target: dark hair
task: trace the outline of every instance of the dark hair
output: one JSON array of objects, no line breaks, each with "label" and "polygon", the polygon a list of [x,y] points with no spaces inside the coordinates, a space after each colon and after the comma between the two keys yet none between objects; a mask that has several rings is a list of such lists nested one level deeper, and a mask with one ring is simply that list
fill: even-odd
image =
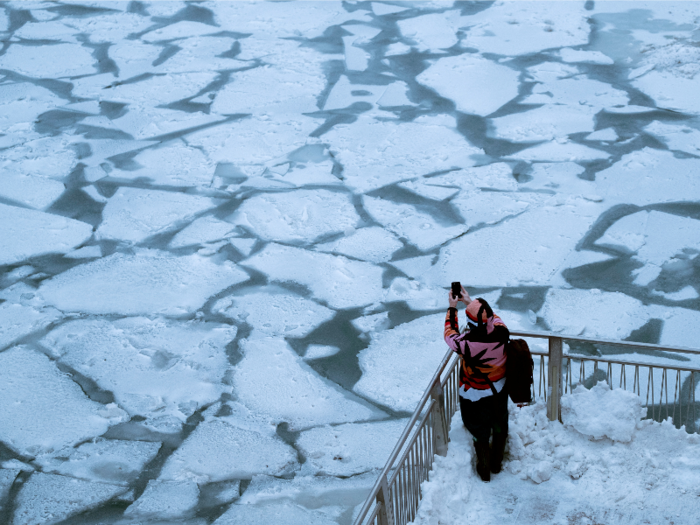
[{"label": "dark hair", "polygon": [[477,315],[477,319],[481,319],[481,315],[482,311],[486,313],[487,318],[493,317],[494,314],[492,309],[486,300],[482,298],[477,298],[476,300],[480,302],[481,306]]}]

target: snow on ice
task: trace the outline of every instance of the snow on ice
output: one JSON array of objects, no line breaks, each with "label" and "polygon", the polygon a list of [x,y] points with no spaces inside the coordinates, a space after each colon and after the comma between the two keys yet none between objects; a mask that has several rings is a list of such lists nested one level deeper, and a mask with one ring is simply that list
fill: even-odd
[{"label": "snow on ice", "polygon": [[198,485],[193,481],[174,482],[151,480],[141,496],[125,510],[124,516],[135,519],[169,520],[188,517],[193,515],[200,495]]}]

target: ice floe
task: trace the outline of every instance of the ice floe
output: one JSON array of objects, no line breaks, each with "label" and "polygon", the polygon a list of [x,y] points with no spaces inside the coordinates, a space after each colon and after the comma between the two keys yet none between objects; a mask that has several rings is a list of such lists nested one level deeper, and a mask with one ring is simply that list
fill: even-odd
[{"label": "ice floe", "polygon": [[296,451],[276,437],[237,427],[220,420],[210,420],[199,424],[192,434],[185,441],[168,459],[161,472],[159,480],[176,481],[192,480],[200,483],[236,479],[249,479],[256,474],[268,474],[278,476],[294,472],[298,467]]},{"label": "ice floe", "polygon": [[15,508],[12,523],[16,525],[22,525],[49,524],[58,523],[75,514],[95,507],[128,489],[121,486],[102,483],[92,483],[65,476],[35,472],[23,485],[15,500]]},{"label": "ice floe", "polygon": [[352,390],[395,411],[413,411],[434,371],[448,349],[443,339],[444,313],[425,316],[373,335],[370,345],[358,354],[359,363],[363,374]]},{"label": "ice floe", "polygon": [[4,348],[15,342],[19,339],[33,332],[42,330],[47,326],[61,317],[61,313],[52,308],[47,308],[35,307],[29,304],[20,304],[9,301],[5,301],[0,306],[0,349]]},{"label": "ice floe", "polygon": [[265,525],[282,522],[289,525],[334,525],[338,521],[317,510],[309,510],[296,504],[288,503],[260,505],[249,505],[234,504],[214,522],[214,525],[233,525],[244,522],[248,525]]},{"label": "ice floe", "polygon": [[376,419],[384,415],[381,411],[361,401],[352,394],[343,390],[332,382],[317,375],[287,344],[283,339],[270,337],[244,340],[240,343],[244,351],[244,357],[234,369],[233,384],[238,400],[255,413],[275,423],[288,422],[290,429],[299,430],[320,424],[341,423]]},{"label": "ice floe", "polygon": [[567,63],[588,63],[606,65],[610,65],[614,64],[614,60],[606,55],[599,51],[589,51],[577,50],[570,48],[563,48],[558,52],[563,61]]},{"label": "ice floe", "polygon": [[[12,44],[0,58],[0,68],[8,70],[34,78],[53,78],[72,77],[97,73],[94,64],[95,60],[88,48],[80,45],[67,43],[57,43],[53,45],[45,45],[39,46],[22,44],[17,42]],[[62,60],[67,56],[71,56],[71,61]]]},{"label": "ice floe", "polygon": [[472,146],[456,131],[454,118],[443,116],[436,117],[428,116],[420,117],[411,122],[383,121],[364,115],[351,125],[341,123],[322,136],[330,145],[331,152],[344,167],[342,175],[346,186],[357,192],[367,192],[400,181],[446,169],[470,167],[476,164],[471,155],[483,153],[481,149]]},{"label": "ice floe", "polygon": [[418,210],[413,205],[397,203],[380,198],[363,196],[363,204],[368,213],[376,220],[386,228],[415,246],[420,250],[425,251],[435,248],[464,233],[467,229],[464,225],[442,225],[430,215]]},{"label": "ice floe", "polygon": [[185,315],[201,307],[207,298],[233,285],[246,281],[249,276],[230,262],[218,264],[196,255],[176,257],[157,251],[143,251],[133,255],[117,253],[73,268],[41,283],[39,293],[47,302],[61,310],[100,314],[114,313],[126,315],[152,314],[171,315]]},{"label": "ice floe", "polygon": [[460,41],[457,35],[457,29],[459,25],[459,13],[455,10],[450,10],[440,13],[428,14],[410,18],[399,20],[397,24],[404,38],[411,40],[416,43],[416,47],[418,51],[428,51],[432,50],[434,52],[452,47]]},{"label": "ice floe", "polygon": [[342,232],[357,225],[359,217],[348,194],[319,189],[320,190],[300,190],[289,192],[259,194],[246,199],[227,220],[233,224],[244,226],[263,239],[281,242],[300,242],[309,243],[323,236]]},{"label": "ice floe", "polygon": [[[3,226],[0,236],[0,265],[14,264],[30,258],[51,253],[65,253],[87,241],[92,235],[92,226],[88,224],[65,217],[7,205],[0,203],[0,222]],[[29,230],[32,235],[25,235]]]},{"label": "ice floe", "polygon": [[84,394],[80,386],[58,369],[56,365],[44,355],[27,347],[15,347],[0,353],[0,393],[6,401],[0,405],[0,414],[4,423],[0,429],[0,440],[22,455],[35,456],[56,451],[102,434],[112,425],[126,419],[126,413],[114,405],[106,406],[91,400]]},{"label": "ice floe", "polygon": [[532,285],[547,285],[560,270],[563,263],[603,210],[600,205],[581,199],[572,198],[561,204],[532,208],[499,225],[497,234],[488,227],[462,236],[441,249],[439,259],[424,278],[429,282],[441,285],[457,280],[469,286],[508,286],[517,283],[528,283]]},{"label": "ice floe", "polygon": [[301,472],[307,475],[323,475],[350,476],[376,469],[383,468],[396,442],[407,424],[407,419],[390,420],[391,421],[318,427],[302,432],[295,444],[306,458]]},{"label": "ice floe", "polygon": [[368,227],[356,230],[352,229],[348,230],[345,236],[335,241],[315,246],[317,251],[336,253],[375,263],[379,263],[386,262],[391,259],[393,253],[404,246],[394,235],[379,227]]},{"label": "ice floe", "polygon": [[210,216],[206,216],[197,219],[175,235],[168,246],[171,248],[181,248],[187,246],[214,242],[235,235],[235,226],[228,222],[222,221]]},{"label": "ice floe", "polygon": [[[671,261],[674,256],[689,250],[693,253],[700,251],[700,223],[697,219],[656,211],[642,211],[625,216],[615,222],[595,244],[603,246],[610,246],[620,249],[620,251],[634,254],[634,258],[642,262],[644,266],[633,271],[636,276],[635,283],[643,286],[647,285],[661,273],[663,265]],[[674,235],[667,234],[674,231]]]},{"label": "ice floe", "polygon": [[568,335],[615,340],[624,340],[635,330],[644,325],[650,319],[650,311],[641,301],[619,292],[603,292],[599,290],[556,289],[552,288],[547,293],[544,304],[538,315],[544,319],[551,331],[564,333]]},{"label": "ice floe", "polygon": [[146,464],[154,458],[162,444],[158,442],[115,440],[96,440],[96,441],[84,443],[69,453],[67,459],[54,457],[37,458],[45,473],[54,473],[95,482],[126,486],[137,478]]},{"label": "ice floe", "polygon": [[419,277],[410,280],[403,277],[398,277],[394,279],[386,292],[385,302],[404,301],[410,309],[420,311],[433,310],[444,304],[444,290],[436,287],[426,285],[419,280]]},{"label": "ice floe", "polygon": [[519,73],[513,69],[476,55],[468,54],[464,54],[451,57],[441,58],[415,78],[417,81],[433,89],[440,95],[453,101],[458,111],[483,116],[489,115],[518,95],[519,80]]},{"label": "ice floe", "polygon": [[591,133],[585,137],[585,140],[594,141],[617,141],[618,137],[617,133],[614,128],[605,128]]},{"label": "ice floe", "polygon": [[368,85],[351,83],[347,76],[343,75],[335,84],[329,94],[323,107],[324,110],[329,110],[346,108],[356,102],[367,102],[374,105],[387,90],[387,86],[383,85]]},{"label": "ice floe", "polygon": [[255,332],[286,337],[303,337],[307,335],[317,327],[330,319],[335,315],[333,311],[312,301],[282,290],[276,290],[269,286],[263,291],[256,291],[252,293],[238,294],[220,300],[213,306],[212,311],[222,314],[236,321],[248,323]]},{"label": "ice floe", "polygon": [[99,387],[112,393],[119,404],[133,416],[137,415],[147,418],[182,423],[200,407],[217,401],[223,392],[230,392],[230,386],[223,384],[228,364],[225,347],[236,335],[236,328],[226,325],[198,322],[180,323],[136,317],[110,322],[103,320],[78,320],[64,324],[47,335],[41,342],[60,362],[69,366],[95,381]]},{"label": "ice floe", "polygon": [[163,232],[220,203],[220,201],[206,197],[188,195],[184,193],[123,187],[118,190],[109,200],[103,211],[103,220],[95,235],[100,239],[110,239],[128,242],[137,243],[155,234]]},{"label": "ice floe", "polygon": [[533,199],[521,193],[511,193],[487,191],[478,191],[471,192],[463,192],[450,202],[459,212],[465,222],[465,226],[471,229],[481,224],[496,224],[504,219],[521,213],[529,208]]},{"label": "ice floe", "polygon": [[[15,136],[19,130],[13,126],[28,123],[32,123],[42,114],[53,109],[61,103],[61,99],[52,92],[45,88],[28,82],[7,82],[0,85],[0,122],[6,133],[15,132],[1,138],[5,140],[14,138],[17,142],[22,139]],[[7,143],[2,145],[6,147]]]},{"label": "ice floe", "polygon": [[696,156],[700,156],[700,130],[682,125],[665,124],[659,121],[655,121],[644,128],[646,132],[651,134],[658,138],[668,146],[670,150],[682,151]]},{"label": "ice floe", "polygon": [[363,306],[380,301],[382,294],[382,279],[383,269],[370,263],[351,260],[343,256],[318,253],[274,243],[269,243],[265,248],[244,261],[243,265],[248,266],[267,275],[269,280],[275,282],[289,282],[298,283],[308,287],[316,299],[323,301],[333,308],[347,308]]},{"label": "ice floe", "polygon": [[671,152],[646,148],[625,155],[616,164],[596,174],[597,192],[604,196],[608,204],[623,203],[642,206],[655,203],[679,201],[687,201],[690,195],[700,195],[700,188],[696,174],[700,166],[700,159],[678,159]]},{"label": "ice floe", "polygon": [[133,519],[141,519],[170,520],[192,516],[198,503],[200,492],[197,484],[191,481],[175,482],[151,480],[142,495],[124,511],[124,516]]},{"label": "ice floe", "polygon": [[465,30],[461,45],[467,47],[475,47],[481,52],[510,56],[531,54],[548,49],[566,46],[576,46],[588,43],[590,28],[587,20],[589,15],[580,4],[575,7],[568,3],[555,4],[543,3],[502,2],[474,15],[461,17],[461,29]]},{"label": "ice floe", "polygon": [[583,162],[610,158],[610,154],[602,150],[588,147],[572,142],[560,142],[558,139],[553,141],[525,149],[509,156],[509,158],[533,162],[537,161],[554,162]]},{"label": "ice floe", "polygon": [[159,107],[130,105],[128,111],[123,115],[112,120],[113,124],[126,133],[130,134],[137,140],[143,140],[153,137],[181,132],[207,126],[222,121],[224,117],[217,115],[204,114],[199,112],[190,113]]},{"label": "ice floe", "polygon": [[587,107],[568,106],[553,104],[545,104],[544,106],[530,110],[492,119],[491,122],[494,127],[490,135],[514,142],[538,142],[566,136],[573,133],[593,131],[595,123],[594,118],[595,111]]},{"label": "ice floe", "polygon": [[559,104],[575,106],[586,106],[595,110],[618,105],[625,105],[630,101],[626,92],[615,88],[610,84],[588,78],[584,75],[578,75],[568,78],[557,78],[543,81],[535,85],[532,90],[532,94],[521,100],[525,104]]}]

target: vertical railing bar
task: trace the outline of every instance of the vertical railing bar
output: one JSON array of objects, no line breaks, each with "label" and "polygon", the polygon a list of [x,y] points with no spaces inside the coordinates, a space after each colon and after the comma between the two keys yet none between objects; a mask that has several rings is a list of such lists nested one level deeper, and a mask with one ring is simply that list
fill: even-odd
[{"label": "vertical railing bar", "polygon": [[608,381],[611,389],[613,389],[613,382],[614,384],[613,378],[613,374],[612,363],[608,363],[607,372],[608,377],[609,379]]}]

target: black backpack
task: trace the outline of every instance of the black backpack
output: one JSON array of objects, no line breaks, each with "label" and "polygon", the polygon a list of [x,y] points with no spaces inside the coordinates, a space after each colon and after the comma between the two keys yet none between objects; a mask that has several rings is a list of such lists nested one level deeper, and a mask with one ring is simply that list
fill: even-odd
[{"label": "black backpack", "polygon": [[507,388],[509,396],[514,403],[520,405],[532,403],[531,386],[534,382],[533,377],[534,361],[526,341],[522,339],[511,339],[505,344],[506,362],[506,368]]}]

